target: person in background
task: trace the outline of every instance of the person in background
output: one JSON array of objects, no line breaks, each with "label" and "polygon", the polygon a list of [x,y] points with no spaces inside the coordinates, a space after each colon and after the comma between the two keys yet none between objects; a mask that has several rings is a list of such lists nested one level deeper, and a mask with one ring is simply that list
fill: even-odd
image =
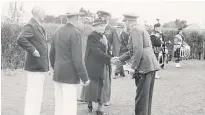
[{"label": "person in background", "polygon": [[[117,31],[118,36],[120,40],[120,49],[119,56],[124,54],[124,53],[128,51],[127,45],[128,45],[129,36],[127,32],[126,32],[124,28],[124,24],[122,23],[117,23],[116,29]],[[122,77],[126,77],[125,76],[123,65],[126,63],[122,63],[118,65],[117,65],[115,73],[115,75],[114,79],[115,79],[120,76]]]},{"label": "person in background", "polygon": [[[150,38],[151,38],[152,45],[156,58],[157,58],[161,68],[163,69],[164,67],[164,60],[165,54],[164,56],[165,50],[165,46],[164,42],[165,44],[161,30],[161,25],[160,23],[156,23],[154,26],[154,30],[151,34]],[[161,78],[157,73],[156,71],[156,75],[155,78],[157,79]]]},{"label": "person in background", "polygon": [[43,87],[46,74],[49,70],[48,49],[48,48],[46,40],[46,34],[44,28],[42,27],[42,23],[44,19],[45,15],[45,13],[43,9],[42,8],[38,6],[34,6],[31,11],[33,17],[29,20],[28,24],[25,25],[23,29],[19,35],[17,39],[17,43],[25,50],[26,50],[26,58],[25,65],[24,69],[26,70],[27,79],[27,83],[26,94],[25,100],[24,115],[40,115],[42,99],[43,99]]},{"label": "person in background", "polygon": [[102,109],[103,105],[105,102],[106,95],[103,95],[103,91],[102,93],[105,83],[104,85],[105,80],[109,77],[109,66],[108,66],[110,63],[111,57],[112,56],[108,55],[108,42],[106,38],[103,34],[105,30],[106,24],[100,19],[95,19],[93,25],[94,31],[89,34],[87,42],[87,46],[85,56],[85,60],[86,68],[88,72],[88,75],[91,81],[89,85],[86,87],[85,94],[85,101],[89,102],[88,103],[88,108],[89,112],[92,112],[93,111],[93,107],[92,102],[96,102],[98,103],[98,107],[97,112],[96,110],[97,115],[102,115],[104,114]]},{"label": "person in background", "polygon": [[130,30],[129,32],[130,38],[128,43],[128,47],[129,51],[125,53],[121,56],[112,58],[111,63],[116,64],[121,63],[129,59],[132,59],[130,60],[132,63],[131,68],[133,76],[137,88],[136,92],[135,105],[135,115],[151,115],[151,109],[153,90],[155,78],[155,72],[159,70],[160,68],[159,64],[154,53],[149,33],[146,30],[146,29],[139,25],[137,25],[137,16],[133,14],[124,14],[124,20],[126,24],[126,27]]},{"label": "person in background", "polygon": [[174,38],[174,47],[173,47],[175,62],[175,66],[176,68],[180,68],[181,66],[180,62],[181,58],[181,49],[183,46],[184,37],[182,33],[182,28],[179,28],[177,34]]},{"label": "person in background", "polygon": [[[106,26],[104,34],[105,34],[108,41],[108,52],[109,50],[108,54],[112,56],[119,56],[120,46],[120,39],[119,39],[116,31],[116,27],[115,29],[111,24],[111,18],[112,18],[111,14],[105,11],[98,11],[97,14],[99,18],[103,20],[106,25]],[[108,79],[105,79],[105,84],[103,90],[103,94],[107,96],[106,101],[105,106],[109,106],[110,105],[111,91],[111,76],[115,73],[115,69],[111,68],[115,66],[111,66],[111,63],[109,66],[109,75]]]},{"label": "person in background", "polygon": [[55,115],[77,115],[77,84],[80,84],[80,78],[86,87],[90,82],[85,65],[83,53],[83,40],[81,34],[77,28],[79,16],[82,14],[78,13],[68,13],[66,14],[67,18],[67,24],[66,24],[57,30],[54,34],[51,39],[52,40],[50,52],[50,61],[51,65],[54,70],[53,81],[54,79],[55,95]]}]

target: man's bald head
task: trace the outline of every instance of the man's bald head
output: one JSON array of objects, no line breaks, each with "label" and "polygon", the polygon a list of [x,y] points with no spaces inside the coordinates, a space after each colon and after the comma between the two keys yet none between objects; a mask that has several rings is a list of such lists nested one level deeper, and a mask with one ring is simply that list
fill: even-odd
[{"label": "man's bald head", "polygon": [[45,12],[43,8],[39,6],[34,6],[31,11],[31,12],[33,16],[34,17],[38,19],[39,21],[43,21],[45,17]]}]

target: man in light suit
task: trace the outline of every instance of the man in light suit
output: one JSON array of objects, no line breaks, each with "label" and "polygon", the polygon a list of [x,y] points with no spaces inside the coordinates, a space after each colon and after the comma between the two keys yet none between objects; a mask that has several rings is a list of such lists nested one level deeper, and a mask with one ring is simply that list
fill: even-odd
[{"label": "man in light suit", "polygon": [[126,26],[129,30],[130,38],[128,44],[128,49],[130,50],[123,55],[112,59],[111,62],[115,64],[126,61],[126,60],[131,59],[131,64],[132,62],[131,69],[132,67],[133,78],[135,78],[135,82],[137,87],[136,93],[135,104],[135,115],[151,115],[151,107],[153,90],[155,77],[155,72],[160,69],[160,67],[152,48],[152,44],[148,32],[141,26],[136,24],[137,17],[136,15],[130,14],[124,14],[124,20],[126,24]]},{"label": "man in light suit", "polygon": [[26,54],[26,58],[25,65],[24,69],[26,70],[27,78],[27,87],[25,101],[24,115],[40,115],[41,105],[42,100],[43,96],[43,86],[46,73],[49,69],[48,50],[48,48],[46,40],[46,34],[44,29],[41,25],[44,19],[45,15],[45,13],[43,9],[37,6],[36,6],[32,9],[32,13],[33,17],[29,20],[28,24],[25,25],[22,31],[19,35],[17,41],[17,42],[23,49],[27,51]]},{"label": "man in light suit", "polygon": [[53,77],[55,88],[55,115],[77,115],[77,84],[80,84],[80,78],[86,87],[90,82],[85,65],[83,53],[83,40],[80,32],[77,28],[79,17],[82,14],[78,13],[67,13],[67,24],[66,24],[57,30],[51,38],[52,40],[50,52],[50,59],[51,65],[54,70],[54,73]]}]

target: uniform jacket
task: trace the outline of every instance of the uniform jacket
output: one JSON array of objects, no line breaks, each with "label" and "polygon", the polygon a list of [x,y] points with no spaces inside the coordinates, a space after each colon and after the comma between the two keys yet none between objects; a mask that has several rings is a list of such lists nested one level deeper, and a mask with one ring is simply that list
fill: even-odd
[{"label": "uniform jacket", "polygon": [[138,25],[134,27],[133,27],[130,32],[130,37],[129,41],[128,46],[129,51],[127,52],[123,55],[118,58],[122,61],[125,61],[131,58],[131,62],[132,62],[131,68],[138,71],[143,74],[147,73],[151,71],[156,71],[160,69],[160,67],[153,50],[152,47],[152,45],[149,34],[148,33],[144,28]]},{"label": "uniform jacket", "polygon": [[[41,25],[33,18],[31,18],[29,22],[25,26],[22,31],[19,35],[17,39],[17,43],[24,49],[27,51],[26,54],[26,58],[25,65],[24,69],[28,71],[37,72],[45,72],[49,70],[48,50],[48,46],[47,44],[45,31]],[[39,54],[40,52],[40,57],[36,57],[32,55],[35,50],[38,50]]]},{"label": "uniform jacket", "polygon": [[88,77],[87,72],[85,66],[82,48],[82,43],[83,41],[80,33],[76,28],[75,26],[69,23],[68,23],[57,30],[54,34],[51,39],[52,39],[51,47],[50,52],[50,59],[51,65],[54,70],[54,73],[53,80],[59,82],[71,84],[76,84],[80,83],[80,77],[83,82],[84,82],[88,80]]}]

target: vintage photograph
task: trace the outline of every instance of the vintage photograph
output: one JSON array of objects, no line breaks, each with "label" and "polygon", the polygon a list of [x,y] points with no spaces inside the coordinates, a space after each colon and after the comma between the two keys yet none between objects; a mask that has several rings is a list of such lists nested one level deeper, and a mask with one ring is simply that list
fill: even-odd
[{"label": "vintage photograph", "polygon": [[36,1],[10,0],[1,2],[1,110],[1,115],[205,115],[205,1],[174,1],[166,0],[144,1],[140,0],[134,1],[125,0],[95,1],[89,0],[77,1],[73,0],[65,1]]}]

